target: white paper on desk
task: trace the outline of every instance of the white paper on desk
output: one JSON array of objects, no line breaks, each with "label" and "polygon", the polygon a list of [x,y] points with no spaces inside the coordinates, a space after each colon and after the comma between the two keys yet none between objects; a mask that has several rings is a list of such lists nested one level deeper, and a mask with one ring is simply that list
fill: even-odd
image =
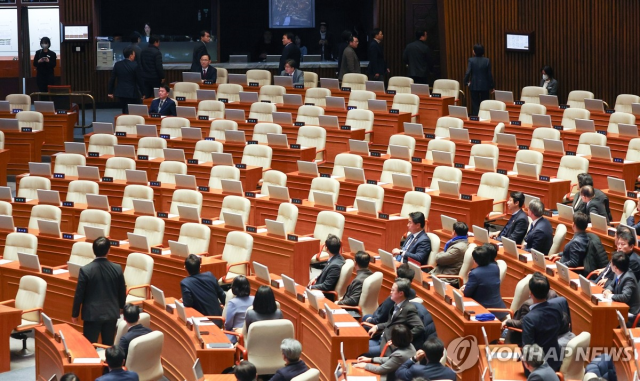
[{"label": "white paper on desk", "polygon": [[347,376],[347,381],[377,381],[377,377],[373,376]]},{"label": "white paper on desk", "polygon": [[351,207],[347,207],[346,210],[348,212],[353,212],[358,210],[357,208]]},{"label": "white paper on desk", "polygon": [[256,193],[256,198],[259,198],[268,197],[268,195],[265,195],[260,193]]},{"label": "white paper on desk", "polygon": [[639,343],[640,342],[640,338],[634,338],[634,343]]},{"label": "white paper on desk", "polygon": [[169,249],[167,250],[162,250],[161,254],[163,255],[167,255],[171,254],[171,250]]},{"label": "white paper on desk", "polygon": [[382,182],[378,182],[377,185],[381,186],[389,184],[389,183]]},{"label": "white paper on desk", "polygon": [[122,211],[124,212],[128,211],[133,209],[131,208],[122,208]]},{"label": "white paper on desk", "polygon": [[624,160],[625,165],[626,164],[630,163],[634,163],[637,161],[631,160]]},{"label": "white paper on desk", "polygon": [[332,175],[331,177],[332,179],[344,177],[345,176],[340,176]]},{"label": "white paper on desk", "polygon": [[397,215],[393,216],[389,216],[389,220],[393,220],[406,219],[406,217],[398,216],[400,215]]},{"label": "white paper on desk", "polygon": [[168,218],[170,218],[179,217],[179,214],[168,214]]},{"label": "white paper on desk", "polygon": [[348,312],[346,310],[342,309],[335,309],[331,312],[335,315],[348,315]]},{"label": "white paper on desk", "polygon": [[176,307],[175,303],[171,304],[166,304],[166,305],[171,307],[171,308],[175,309]]},{"label": "white paper on desk", "polygon": [[[194,318],[190,318],[192,323],[194,323],[194,320],[197,320],[199,326],[208,326],[213,325],[215,324],[208,319],[209,318],[203,317],[192,317]],[[174,305],[175,307],[175,304]]]},{"label": "white paper on desk", "polygon": [[440,136],[436,136],[435,138],[436,140],[439,139],[444,139],[445,137]]},{"label": "white paper on desk", "polygon": [[153,157],[149,156],[148,159],[151,160],[155,159],[157,157]]},{"label": "white paper on desk", "polygon": [[73,361],[74,364],[99,364],[101,363],[101,359],[99,358],[74,358]]},{"label": "white paper on desk", "polygon": [[6,264],[12,262],[11,260],[4,259],[0,259],[0,265]]},{"label": "white paper on desk", "polygon": [[121,244],[119,245],[127,244],[130,242],[127,240],[122,240],[118,242]]},{"label": "white paper on desk", "polygon": [[549,264],[551,265],[546,265],[547,268],[553,269],[557,269],[557,265],[555,264]]},{"label": "white paper on desk", "polygon": [[605,298],[603,295],[604,294],[591,294],[594,296],[600,301],[603,302],[612,302],[612,299]]},{"label": "white paper on desk", "polygon": [[276,281],[280,287],[284,287],[284,284],[282,279],[280,279],[276,280]]},{"label": "white paper on desk", "polygon": [[360,327],[360,324],[357,322],[336,322],[335,325],[336,327],[341,328],[347,328],[356,327]]},{"label": "white paper on desk", "polygon": [[219,225],[224,224],[224,221],[216,220],[217,221],[212,221],[212,225]]},{"label": "white paper on desk", "polygon": [[298,241],[300,242],[303,241],[307,241],[315,239],[313,237],[305,236],[303,237],[298,237]]},{"label": "white paper on desk", "polygon": [[257,231],[257,233],[265,233],[269,230],[265,228],[258,228]]},{"label": "white paper on desk", "polygon": [[53,270],[52,274],[55,275],[66,273],[70,272],[66,269],[56,269],[54,270]]},{"label": "white paper on desk", "polygon": [[575,279],[571,279],[571,283],[572,283],[578,287],[579,289],[581,286],[579,280]]},{"label": "white paper on desk", "polygon": [[550,182],[559,182],[564,181],[563,179],[559,178],[552,178],[551,177]]},{"label": "white paper on desk", "polygon": [[524,254],[519,254],[525,257],[525,259],[526,257],[528,261],[532,261],[533,260],[532,258],[532,254],[528,253],[522,253]]},{"label": "white paper on desk", "polygon": [[475,167],[476,166],[466,165],[465,164],[465,169],[474,169]]},{"label": "white paper on desk", "polygon": [[518,175],[518,172],[514,171],[509,171],[508,170],[507,175]]},{"label": "white paper on desk", "polygon": [[86,236],[78,234],[74,234],[73,239],[76,240],[82,238],[83,238]]},{"label": "white paper on desk", "polygon": [[479,306],[479,304],[477,302],[473,301],[464,301],[463,303],[465,307],[470,307]]}]

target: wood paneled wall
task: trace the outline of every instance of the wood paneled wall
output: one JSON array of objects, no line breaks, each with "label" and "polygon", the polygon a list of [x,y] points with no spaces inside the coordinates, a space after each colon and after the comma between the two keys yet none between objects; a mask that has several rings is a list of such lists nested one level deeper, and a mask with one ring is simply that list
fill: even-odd
[{"label": "wood paneled wall", "polygon": [[[71,85],[73,91],[86,91],[93,93],[95,89],[96,79],[96,62],[95,41],[84,42],[62,43],[61,50],[61,83]],[[78,25],[87,24],[92,26],[93,32],[93,37],[97,36],[99,17],[94,17],[95,13],[94,1],[80,0],[60,0],[60,22],[66,25]],[[80,52],[76,51],[78,47],[82,50]]]}]

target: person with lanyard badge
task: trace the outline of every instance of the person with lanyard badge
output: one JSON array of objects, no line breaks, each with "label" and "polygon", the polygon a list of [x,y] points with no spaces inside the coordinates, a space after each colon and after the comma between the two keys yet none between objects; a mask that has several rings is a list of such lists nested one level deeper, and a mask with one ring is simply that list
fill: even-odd
[{"label": "person with lanyard badge", "polygon": [[395,248],[391,251],[398,262],[407,262],[408,258],[422,265],[427,265],[429,254],[431,251],[431,243],[429,238],[424,230],[425,224],[425,218],[423,212],[414,212],[409,214],[407,227],[408,231],[408,235],[401,249]]}]

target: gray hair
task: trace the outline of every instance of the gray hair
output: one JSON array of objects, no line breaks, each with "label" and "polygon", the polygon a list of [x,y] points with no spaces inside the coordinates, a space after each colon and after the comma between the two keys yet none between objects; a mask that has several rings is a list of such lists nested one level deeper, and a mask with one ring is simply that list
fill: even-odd
[{"label": "gray hair", "polygon": [[295,362],[299,360],[302,351],[302,347],[300,342],[294,339],[287,338],[282,341],[280,348],[283,355],[287,358],[289,362]]},{"label": "gray hair", "polygon": [[541,200],[535,199],[531,201],[530,202],[528,207],[532,214],[537,217],[541,217],[543,215],[544,211],[544,204],[540,201]]},{"label": "gray hair", "polygon": [[525,345],[522,349],[522,360],[530,365],[534,368],[540,367],[544,362],[544,351],[539,345],[535,344]]}]

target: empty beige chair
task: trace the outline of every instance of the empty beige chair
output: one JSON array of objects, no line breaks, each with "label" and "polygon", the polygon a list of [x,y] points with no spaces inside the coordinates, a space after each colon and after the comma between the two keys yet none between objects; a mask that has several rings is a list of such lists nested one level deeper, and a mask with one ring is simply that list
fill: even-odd
[{"label": "empty beige chair", "polygon": [[287,175],[281,171],[273,170],[269,170],[265,172],[264,171],[263,175],[261,191],[260,193],[264,195],[269,195],[269,186],[275,186],[286,187],[287,179]]},{"label": "empty beige chair", "polygon": [[[12,327],[13,331],[11,337],[23,341],[23,347],[20,353],[26,355],[30,353],[27,350],[27,336],[24,332],[34,329],[41,324],[41,315],[45,302],[47,287],[47,282],[43,279],[39,277],[30,275],[25,275],[20,278],[19,287],[13,303],[7,303],[9,307],[14,307],[19,310],[22,310],[21,315],[21,323],[16,327]],[[4,354],[9,356],[9,353]]]},{"label": "empty beige chair", "polygon": [[202,211],[203,195],[198,191],[186,189],[176,189],[173,194],[169,213],[174,214],[179,214],[178,207],[179,205],[184,206],[194,207],[198,209],[199,215]]},{"label": "empty beige chair", "polygon": [[471,149],[469,162],[469,166],[475,166],[475,162],[474,157],[476,156],[492,158],[494,159],[494,166],[496,166],[500,159],[499,156],[499,149],[497,146],[490,144],[476,144],[471,147]]},{"label": "empty beige chair", "polygon": [[187,166],[185,163],[173,161],[165,161],[160,164],[157,180],[158,182],[165,183],[175,184],[175,175],[178,174],[187,175]]},{"label": "empty beige chair", "polygon": [[[389,145],[403,146],[409,148],[409,153],[412,158],[414,156],[416,141],[414,137],[408,135],[400,134],[395,134],[390,137],[389,141]],[[386,154],[390,154],[390,149],[389,147]]]},{"label": "empty beige chair", "polygon": [[304,87],[307,88],[313,88],[317,87],[318,83],[318,74],[310,71],[305,71],[304,74]]},{"label": "empty beige chair", "polygon": [[281,203],[279,206],[278,213],[276,221],[284,224],[285,233],[289,234],[293,234],[297,223],[298,215],[298,209],[296,205],[289,203]]},{"label": "empty beige chair", "polygon": [[0,201],[0,215],[12,216],[12,204],[8,202],[4,201]]},{"label": "empty beige chair", "polygon": [[211,122],[210,129],[209,137],[213,137],[217,140],[225,140],[225,130],[231,130],[238,131],[238,125],[236,121],[230,120],[219,119]]},{"label": "empty beige chair", "polygon": [[616,111],[615,113],[611,114],[608,125],[607,132],[612,133],[619,133],[618,124],[635,124],[636,118],[634,114],[624,112],[620,112]]},{"label": "empty beige chair", "polygon": [[85,227],[87,226],[104,229],[104,233],[105,237],[109,237],[110,233],[111,215],[108,211],[92,209],[88,209],[81,212],[77,230],[77,233],[81,235],[85,235]]},{"label": "empty beige chair", "polygon": [[578,186],[577,175],[581,173],[588,173],[589,166],[589,162],[586,158],[582,157],[574,156],[562,156],[556,177],[560,179],[567,180],[571,180],[571,188],[569,193],[573,194],[579,189]]},{"label": "empty beige chair", "polygon": [[295,332],[293,323],[289,320],[283,319],[277,319],[275,320],[269,320],[259,321],[251,324],[245,339],[246,349],[252,364],[254,364],[258,374],[273,374],[279,369],[285,365],[280,347],[281,342],[286,338],[295,338]]},{"label": "empty beige chair", "polygon": [[197,116],[208,116],[210,120],[213,119],[224,118],[225,114],[225,104],[219,101],[209,100],[203,100],[198,103]]},{"label": "empty beige chair", "polygon": [[250,234],[238,231],[232,231],[227,234],[222,255],[219,258],[227,263],[227,274],[221,278],[221,283],[230,283],[237,275],[243,275],[248,276],[249,274],[251,256],[254,242],[253,238]]},{"label": "empty beige chair", "polygon": [[164,342],[164,334],[158,330],[138,337],[130,342],[127,360],[127,370],[134,372],[138,375],[141,380],[155,381],[162,379],[164,374],[161,360],[161,356]]},{"label": "empty beige chair", "polygon": [[526,105],[527,104],[540,104],[539,95],[548,95],[548,89],[538,86],[527,86],[522,89],[520,100],[524,101]]},{"label": "empty beige chair", "polygon": [[272,122],[273,120],[272,114],[277,111],[276,105],[272,103],[255,102],[251,105],[249,114],[248,118],[256,119],[260,122]]},{"label": "empty beige chair", "polygon": [[227,84],[228,80],[228,73],[227,69],[218,67],[217,69],[216,67],[217,74],[217,78],[216,83],[219,84]]},{"label": "empty beige chair", "polygon": [[446,117],[441,117],[437,120],[434,134],[437,137],[443,137],[448,138],[450,137],[449,130],[451,128],[464,128],[464,122],[459,118],[444,116]]},{"label": "empty beige chair", "polygon": [[493,199],[494,203],[493,210],[489,214],[490,219],[501,215],[505,213],[505,206],[507,199],[509,184],[509,178],[505,175],[489,172],[482,175],[480,184],[478,190],[477,195],[481,197]]},{"label": "empty beige chair", "polygon": [[209,182],[208,186],[212,189],[222,189],[221,182],[222,179],[229,180],[233,180],[240,181],[240,170],[234,166],[220,165],[215,165],[211,170]]},{"label": "empty beige chair", "polygon": [[154,201],[154,192],[152,188],[148,186],[140,185],[127,185],[124,190],[122,202],[122,207],[124,208],[133,209],[133,199],[141,200]]},{"label": "empty beige chair", "polygon": [[145,124],[145,120],[144,117],[137,115],[121,115],[116,118],[115,129],[116,132],[124,132],[127,134],[137,134],[137,129],[136,125],[141,124]]},{"label": "empty beige chair", "polygon": [[86,158],[79,154],[61,153],[57,155],[56,154],[55,165],[52,173],[62,173],[68,176],[72,176],[77,177],[78,175],[77,166],[86,166]]},{"label": "empty beige chair", "polygon": [[556,228],[551,247],[548,254],[550,255],[554,255],[559,253],[562,254],[565,243],[564,243],[567,230],[566,226],[563,224],[558,224]]},{"label": "empty beige chair", "polygon": [[382,211],[382,209],[384,198],[384,190],[381,186],[370,184],[360,184],[357,189],[356,195],[354,203],[354,206],[357,210],[358,204],[357,200],[361,199],[364,200],[374,202],[376,206],[376,211],[378,212]]},{"label": "empty beige chair", "polygon": [[344,167],[363,168],[363,160],[362,156],[353,154],[343,153],[339,153],[334,159],[334,164],[332,173],[332,177],[340,178],[345,176]]},{"label": "empty beige chair", "polygon": [[303,122],[307,125],[318,126],[319,124],[319,116],[324,115],[324,109],[320,107],[316,106],[303,105],[298,108],[298,114],[297,112],[296,122]]},{"label": "empty beige chair", "polygon": [[[331,95],[331,90],[324,88],[320,88],[313,86],[315,87],[309,88],[305,91],[304,103],[311,103],[316,106],[322,106],[322,107],[326,106],[326,97]],[[305,80],[307,74],[305,72]]]},{"label": "empty beige chair", "polygon": [[504,134],[505,132],[505,124],[501,122],[497,124],[494,130],[494,133],[492,141],[493,143],[497,143],[497,135],[500,134]]},{"label": "empty beige chair", "polygon": [[37,254],[38,240],[35,235],[27,233],[15,233],[10,233],[6,236],[2,259],[6,260],[17,261],[18,259],[18,252],[30,254]]},{"label": "empty beige chair", "polygon": [[[319,378],[320,374],[319,370],[314,368],[310,368],[310,369],[303,373],[293,378],[292,377],[292,381],[319,381]],[[364,283],[363,284],[363,288],[366,282],[367,284],[366,279]],[[381,280],[382,273],[378,273],[380,274],[380,278]],[[372,310],[375,311],[375,308]]]},{"label": "empty beige chair", "polygon": [[366,75],[357,73],[346,73],[343,77],[341,87],[346,87],[351,88],[351,91],[358,90],[366,90],[366,83],[368,79]]},{"label": "empty beige chair", "polygon": [[566,355],[563,360],[559,373],[563,374],[565,380],[581,380],[585,373],[584,358],[582,354],[587,353],[589,349],[591,336],[590,332],[583,332],[569,341],[565,350]]},{"label": "empty beige chair", "polygon": [[164,220],[156,217],[148,216],[141,216],[136,218],[134,230],[134,234],[142,235],[146,236],[149,246],[158,246],[162,244],[164,236],[165,224]]},{"label": "empty beige chair", "polygon": [[253,82],[254,83],[258,83],[260,87],[271,84],[271,75],[270,71],[266,70],[257,69],[253,69],[246,72],[247,84],[248,85]]},{"label": "empty beige chair", "polygon": [[492,100],[485,100],[481,102],[479,112],[478,114],[479,118],[490,120],[490,110],[495,110],[506,111],[506,105],[504,102]]},{"label": "empty beige chair", "polygon": [[169,135],[173,138],[178,137],[182,137],[182,133],[181,128],[184,127],[190,127],[190,122],[188,119],[179,117],[168,117],[162,119],[161,123],[160,134]]},{"label": "empty beige chair", "polygon": [[439,79],[434,81],[432,93],[441,94],[442,97],[453,97],[457,100],[459,99],[460,89],[460,85],[458,81],[449,79]]},{"label": "empty beige chair", "polygon": [[387,90],[396,91],[397,94],[403,93],[410,94],[411,92],[411,86],[414,82],[413,78],[398,76],[394,76],[389,79]]},{"label": "empty beige chair", "polygon": [[242,85],[234,84],[229,84],[225,83],[218,86],[216,96],[216,100],[226,99],[230,102],[239,102],[240,99],[239,94],[243,89]]},{"label": "empty beige chair", "polygon": [[126,180],[126,170],[136,170],[136,163],[133,159],[129,158],[119,157],[112,157],[107,160],[105,166],[104,177],[111,177],[115,180]]},{"label": "empty beige chair", "polygon": [[393,184],[393,174],[403,174],[411,176],[412,174],[412,163],[404,160],[396,159],[386,159],[383,164],[383,169],[381,175],[380,182],[391,184]]},{"label": "empty beige chair", "polygon": [[409,191],[405,193],[405,194],[400,214],[400,216],[408,218],[410,213],[417,211],[422,212],[426,219],[428,220],[429,214],[430,212],[431,198],[429,194],[422,192],[413,191]]},{"label": "empty beige chair", "polygon": [[373,91],[359,90],[352,90],[349,95],[348,106],[356,107],[358,109],[368,110],[368,100],[376,100],[376,95]]},{"label": "empty beige chair", "polygon": [[87,152],[96,152],[101,155],[114,155],[114,146],[118,144],[118,140],[116,136],[107,134],[94,134],[90,136]]},{"label": "empty beige chair", "polygon": [[30,110],[32,102],[30,95],[20,94],[10,94],[6,96],[5,100],[9,102],[9,110],[19,109],[25,111]]},{"label": "empty beige chair", "polygon": [[[640,138],[634,138],[629,141],[628,149],[627,154],[625,158],[625,160],[634,161],[640,161]],[[25,179],[24,177],[23,180]]]},{"label": "empty beige chair", "polygon": [[365,130],[365,141],[370,141],[373,128],[374,114],[371,110],[353,109],[347,112],[346,121],[346,125],[351,126],[352,130],[363,129]]},{"label": "empty beige chair", "polygon": [[326,140],[326,131],[324,128],[316,126],[301,126],[298,131],[296,143],[304,147],[315,147],[316,152],[315,161],[324,161],[325,154]]},{"label": "empty beige chair", "polygon": [[36,176],[28,176],[20,179],[19,185],[16,197],[23,197],[29,199],[38,199],[37,191],[38,189],[45,190],[51,190],[51,181],[47,178]]},{"label": "empty beige chair", "polygon": [[4,149],[5,143],[5,139],[4,132],[0,131],[0,150]]},{"label": "empty beige chair", "polygon": [[173,89],[173,97],[184,97],[188,100],[197,100],[197,92],[200,88],[199,84],[190,82],[175,82]]},{"label": "empty beige chair", "polygon": [[28,127],[32,128],[34,130],[43,130],[44,124],[43,116],[40,112],[32,111],[23,111],[18,113],[15,117],[18,121],[19,128]]},{"label": "empty beige chair", "polygon": [[340,188],[340,183],[336,179],[319,177],[312,180],[309,193],[308,200],[315,203],[314,194],[315,192],[328,194],[332,195],[333,199],[333,203],[336,204],[339,196]]},{"label": "empty beige chair", "polygon": [[585,109],[585,104],[584,99],[594,99],[594,95],[592,92],[580,90],[574,90],[569,93],[567,101],[567,105],[571,108],[576,108]]},{"label": "empty beige chair", "polygon": [[619,94],[616,99],[615,106],[614,108],[616,113],[627,113],[632,114],[632,103],[640,103],[640,96],[629,94]]},{"label": "empty beige chair", "polygon": [[517,163],[521,163],[532,164],[536,166],[536,175],[539,176],[541,172],[542,165],[544,160],[543,154],[541,152],[532,150],[518,150],[515,159],[514,164],[513,171],[517,172]]},{"label": "empty beige chair", "polygon": [[49,205],[34,205],[31,211],[28,228],[37,230],[39,229],[38,225],[37,220],[43,220],[56,222],[59,224],[61,221],[61,212],[60,208],[55,206]]},{"label": "empty beige chair", "polygon": [[271,168],[272,152],[272,148],[268,146],[262,145],[248,145],[244,147],[242,159],[240,163],[252,166],[262,167],[263,172],[268,170]]},{"label": "empty beige chair", "polygon": [[417,95],[413,94],[396,94],[393,99],[391,109],[396,109],[402,112],[406,112],[411,114],[411,122],[416,123],[419,111],[420,99]]},{"label": "empty beige chair", "polygon": [[434,170],[431,183],[429,187],[431,189],[439,190],[439,181],[456,182],[460,187],[462,179],[462,173],[460,169],[446,166],[437,166]]},{"label": "empty beige chair", "polygon": [[243,197],[239,196],[230,195],[224,197],[222,204],[221,211],[219,216],[219,220],[224,222],[224,212],[240,214],[242,216],[244,224],[247,224],[248,222],[251,209],[251,204],[249,200]]},{"label": "empty beige chair", "polygon": [[254,127],[252,136],[251,140],[257,141],[257,142],[266,144],[268,141],[267,134],[282,134],[282,128],[280,125],[273,123],[257,123]]},{"label": "empty beige chair", "polygon": [[620,223],[626,224],[627,218],[633,215],[634,215],[636,208],[636,203],[632,200],[626,200],[624,204],[623,203],[623,208],[622,213],[620,219]]},{"label": "empty beige chair", "polygon": [[167,140],[157,137],[142,137],[138,142],[138,146],[137,155],[146,155],[150,158],[154,158],[158,157],[160,158],[164,158],[164,151],[167,147]]},{"label": "empty beige chair", "polygon": [[259,97],[259,101],[268,101],[272,103],[277,103],[281,104],[284,103],[283,96],[286,92],[286,90],[283,86],[273,85],[265,85],[260,88]]},{"label": "empty beige chair", "polygon": [[560,131],[553,128],[545,127],[539,127],[534,129],[530,145],[530,148],[544,149],[544,139],[548,139],[559,140],[561,136]]},{"label": "empty beige chair", "polygon": [[198,254],[209,253],[209,248],[211,236],[211,229],[206,225],[195,223],[186,223],[181,226],[179,235],[178,242],[188,245],[189,253]]},{"label": "empty beige chair", "polygon": [[575,119],[590,119],[590,112],[584,108],[569,108],[564,110],[562,119],[561,123],[564,130],[575,130],[576,128],[575,123]]},{"label": "empty beige chair", "polygon": [[591,150],[590,145],[597,145],[606,146],[607,142],[607,138],[605,135],[593,132],[586,132],[581,134],[579,139],[579,143],[577,147],[576,154],[591,155]]},{"label": "empty beige chair", "polygon": [[93,252],[92,243],[86,242],[77,242],[73,244],[68,262],[84,266],[85,265],[91,262],[95,259],[95,255]]},{"label": "empty beige chair", "polygon": [[518,120],[526,124],[532,124],[532,115],[535,114],[542,114],[542,115],[546,114],[546,107],[540,104],[530,103],[525,103],[521,108]]},{"label": "empty beige chair", "polygon": [[66,201],[70,201],[76,203],[87,204],[87,200],[86,195],[89,194],[99,195],[99,184],[93,181],[79,180],[74,180],[69,183],[66,197]]},{"label": "empty beige chair", "polygon": [[192,158],[198,160],[199,163],[211,162],[212,160],[211,153],[223,153],[223,144],[217,141],[201,140],[196,143],[193,156]]}]

